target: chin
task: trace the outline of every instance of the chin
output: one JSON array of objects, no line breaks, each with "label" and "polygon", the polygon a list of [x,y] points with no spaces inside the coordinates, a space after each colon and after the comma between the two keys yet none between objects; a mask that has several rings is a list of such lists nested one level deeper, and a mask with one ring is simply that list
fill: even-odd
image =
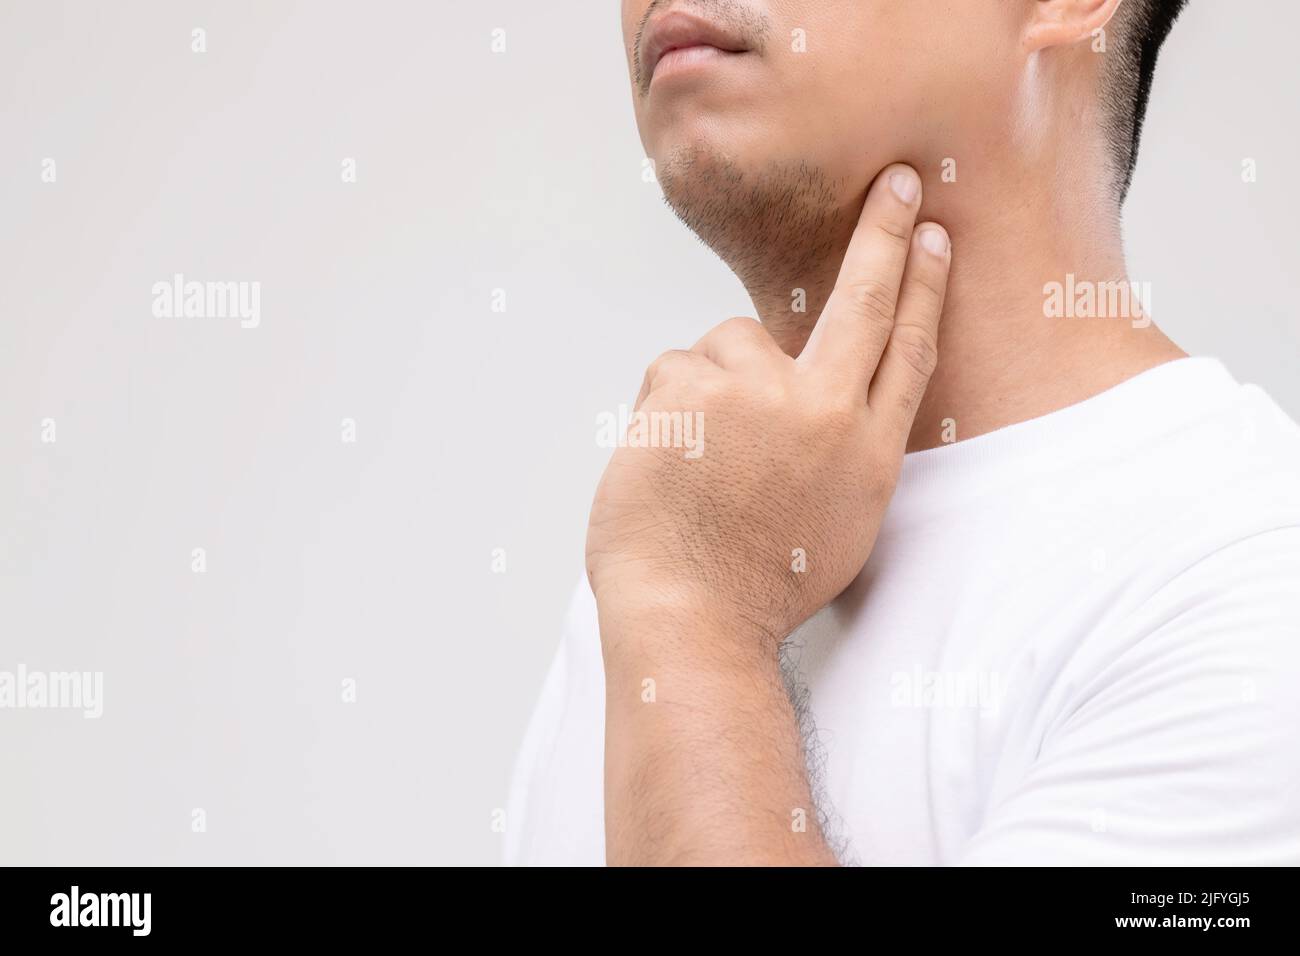
[{"label": "chin", "polygon": [[711,245],[709,220],[715,224],[721,220],[730,221],[740,216],[746,193],[752,191],[762,177],[760,171],[762,167],[740,153],[704,139],[676,142],[661,154],[657,162],[657,174],[667,202],[687,224]]},{"label": "chin", "polygon": [[659,161],[656,167],[665,198],[681,220],[753,290],[767,281],[810,272],[857,215],[845,219],[847,205],[826,172],[810,158],[747,153],[706,141],[676,143]]}]

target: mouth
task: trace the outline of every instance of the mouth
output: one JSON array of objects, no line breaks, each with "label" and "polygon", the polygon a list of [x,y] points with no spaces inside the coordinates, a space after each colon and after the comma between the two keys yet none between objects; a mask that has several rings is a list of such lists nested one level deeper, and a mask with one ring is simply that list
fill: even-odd
[{"label": "mouth", "polygon": [[743,39],[719,24],[684,10],[674,10],[652,20],[643,34],[641,60],[643,69],[642,90],[647,91],[654,80],[670,73],[721,61],[749,52],[750,48]]}]

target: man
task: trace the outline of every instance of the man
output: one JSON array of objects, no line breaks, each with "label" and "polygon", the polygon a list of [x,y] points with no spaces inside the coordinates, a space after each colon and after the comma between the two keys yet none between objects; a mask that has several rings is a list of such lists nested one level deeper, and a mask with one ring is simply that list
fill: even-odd
[{"label": "man", "polygon": [[587,572],[519,759],[508,819],[508,861],[601,864],[1298,864],[1300,856],[1300,432],[1258,388],[1238,385],[1215,360],[1189,358],[1154,327],[1125,271],[1119,224],[1158,53],[1183,0],[623,0],[623,19],[638,126],[671,206],[744,280],[763,323],[734,319],[650,366],[636,403],[647,416],[696,415],[705,426],[695,454],[633,442],[615,452],[595,499],[588,533]]}]

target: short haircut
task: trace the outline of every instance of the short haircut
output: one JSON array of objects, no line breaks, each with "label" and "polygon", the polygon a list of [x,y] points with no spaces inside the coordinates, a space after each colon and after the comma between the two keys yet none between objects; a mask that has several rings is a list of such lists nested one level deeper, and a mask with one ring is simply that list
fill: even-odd
[{"label": "short haircut", "polygon": [[1103,83],[1103,94],[1108,115],[1108,134],[1116,169],[1119,200],[1123,202],[1131,185],[1159,53],[1176,20],[1186,5],[1187,0],[1123,0],[1110,29],[1111,40],[1106,56],[1108,60]]}]

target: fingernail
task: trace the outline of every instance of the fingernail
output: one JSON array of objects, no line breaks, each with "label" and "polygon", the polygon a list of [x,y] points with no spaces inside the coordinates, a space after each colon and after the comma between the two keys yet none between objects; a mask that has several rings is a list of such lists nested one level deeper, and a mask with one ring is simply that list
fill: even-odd
[{"label": "fingernail", "polygon": [[899,199],[906,204],[911,204],[916,198],[919,188],[919,181],[913,173],[900,171],[891,175],[890,182],[891,188]]},{"label": "fingernail", "polygon": [[928,252],[941,257],[946,255],[949,249],[949,239],[943,230],[932,228],[923,231],[920,237],[921,244]]}]

